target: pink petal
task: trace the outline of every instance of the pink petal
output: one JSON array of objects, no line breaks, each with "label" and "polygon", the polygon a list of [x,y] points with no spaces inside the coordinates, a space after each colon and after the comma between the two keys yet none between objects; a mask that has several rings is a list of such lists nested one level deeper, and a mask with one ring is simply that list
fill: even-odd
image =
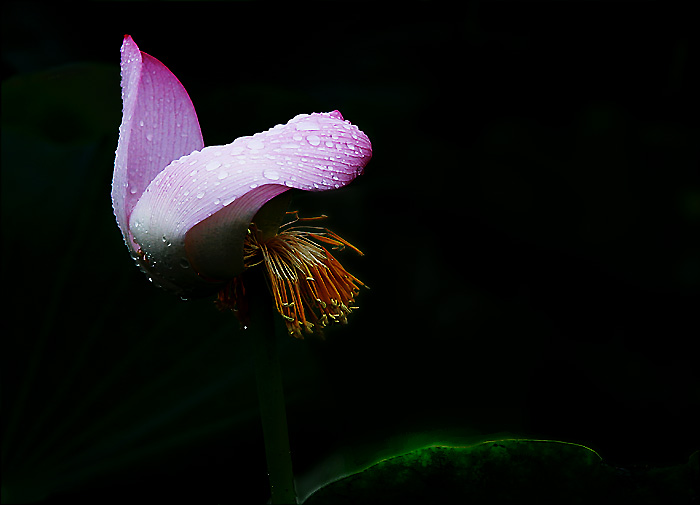
[{"label": "pink petal", "polygon": [[175,76],[158,60],[140,50],[129,35],[124,38],[121,54],[123,116],[119,134],[112,188],[112,197],[114,213],[125,240],[133,255],[134,245],[129,238],[128,222],[131,212],[148,185],[172,161],[203,147],[203,140],[194,107],[185,89]]},{"label": "pink petal", "polygon": [[161,284],[174,285],[187,292],[210,288],[203,279],[221,282],[238,275],[242,270],[242,247],[245,231],[254,215],[267,201],[291,188],[314,191],[330,190],[344,186],[360,174],[371,157],[371,144],[366,135],[335,112],[297,116],[288,123],[250,137],[242,137],[227,145],[208,147],[176,160],[156,176],[134,208],[130,221],[131,230],[135,239],[150,260],[154,277],[162,277]]}]

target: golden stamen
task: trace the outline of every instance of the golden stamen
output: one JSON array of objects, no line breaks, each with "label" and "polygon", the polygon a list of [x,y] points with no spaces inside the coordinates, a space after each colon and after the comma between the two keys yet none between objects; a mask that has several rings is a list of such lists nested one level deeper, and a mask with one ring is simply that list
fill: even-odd
[{"label": "golden stamen", "polygon": [[[244,263],[247,269],[260,264],[265,266],[267,283],[274,299],[276,309],[282,316],[290,334],[303,339],[302,332],[319,333],[330,322],[347,323],[347,317],[356,307],[354,298],[364,283],[346,271],[338,261],[320,242],[341,250],[347,247],[362,255],[360,250],[330,230],[311,226],[289,226],[294,224],[324,219],[326,215],[313,218],[299,218],[298,212],[289,212],[294,216],[293,220],[281,226],[277,234],[263,241],[262,235],[252,223],[244,240]],[[217,304],[220,308],[231,308],[242,315],[241,308],[244,304],[239,298],[245,295],[242,283],[235,280],[220,292]]]}]

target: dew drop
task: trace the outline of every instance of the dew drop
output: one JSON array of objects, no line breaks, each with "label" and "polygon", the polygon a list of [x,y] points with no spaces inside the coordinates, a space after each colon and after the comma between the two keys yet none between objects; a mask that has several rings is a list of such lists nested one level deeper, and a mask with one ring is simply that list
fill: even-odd
[{"label": "dew drop", "polygon": [[147,141],[152,141],[153,139],[153,135],[152,133],[148,133],[146,136]]},{"label": "dew drop", "polygon": [[252,140],[247,143],[247,147],[252,150],[259,150],[264,148],[264,143],[259,140],[255,139],[253,140]]},{"label": "dew drop", "polygon": [[330,148],[334,147],[334,143],[331,141],[327,141],[326,140],[325,145]]},{"label": "dew drop", "polygon": [[217,177],[220,180],[222,180],[228,177],[228,172],[224,171],[224,172],[219,173]]},{"label": "dew drop", "polygon": [[318,146],[320,143],[321,142],[320,137],[319,137],[316,135],[311,135],[307,137],[307,141],[313,146]]},{"label": "dew drop", "polygon": [[184,258],[180,260],[179,264],[181,268],[185,269],[189,268],[190,265],[188,260]]},{"label": "dew drop", "polygon": [[142,119],[139,123],[139,126],[143,127],[144,126],[144,122]]},{"label": "dew drop", "polygon": [[296,124],[296,130],[307,131],[320,130],[320,126],[316,122],[308,121],[302,121]]},{"label": "dew drop", "polygon": [[203,192],[199,192],[198,194],[197,192],[196,198],[200,199],[204,197],[205,193]]},{"label": "dew drop", "polygon": [[215,170],[221,166],[221,164],[219,161],[215,160],[211,161],[205,166],[205,168],[208,172],[209,171]]},{"label": "dew drop", "polygon": [[297,141],[301,141],[303,138],[304,137],[300,134],[295,134],[293,137],[293,139]]},{"label": "dew drop", "polygon": [[281,177],[280,176],[279,172],[273,169],[267,169],[263,171],[263,176],[268,179],[271,180],[277,180]]}]

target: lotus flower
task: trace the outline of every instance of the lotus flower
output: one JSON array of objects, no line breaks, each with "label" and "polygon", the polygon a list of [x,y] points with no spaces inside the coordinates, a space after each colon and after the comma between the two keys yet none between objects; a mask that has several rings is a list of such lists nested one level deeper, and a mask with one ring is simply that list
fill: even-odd
[{"label": "lotus flower", "polygon": [[123,114],[113,176],[112,198],[115,217],[133,259],[152,281],[185,297],[218,293],[218,306],[239,310],[243,304],[244,290],[239,274],[256,265],[263,264],[277,308],[287,322],[290,333],[301,337],[301,330],[319,329],[330,321],[344,321],[361,283],[346,271],[322,244],[356,249],[333,232],[298,218],[278,229],[287,206],[283,195],[290,190],[323,191],[343,187],[360,174],[371,157],[371,143],[366,135],[336,112],[303,114],[261,133],[236,139],[231,144],[205,147],[194,106],[182,84],[161,62],[140,50],[128,34],[121,48]]}]

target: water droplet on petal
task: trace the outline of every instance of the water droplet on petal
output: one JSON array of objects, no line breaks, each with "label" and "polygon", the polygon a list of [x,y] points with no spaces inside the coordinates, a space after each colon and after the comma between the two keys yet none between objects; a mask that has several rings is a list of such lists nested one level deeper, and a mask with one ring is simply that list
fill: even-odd
[{"label": "water droplet on petal", "polygon": [[197,192],[196,198],[200,199],[204,197],[205,193],[203,192],[199,192],[198,194]]},{"label": "water droplet on petal", "polygon": [[152,141],[153,139],[153,135],[152,133],[148,133],[146,136],[147,141]]},{"label": "water droplet on petal", "polygon": [[307,137],[307,141],[313,146],[318,146],[320,143],[320,138],[316,135],[311,135]]},{"label": "water droplet on petal", "polygon": [[296,129],[298,130],[305,131],[320,130],[320,126],[316,122],[310,121],[302,121],[296,124]]},{"label": "water droplet on petal", "polygon": [[214,161],[210,161],[205,167],[206,170],[209,171],[215,170],[221,166],[221,162],[220,162],[216,160],[212,160]]},{"label": "water droplet on petal", "polygon": [[263,171],[263,176],[268,179],[271,180],[277,180],[281,177],[280,176],[279,172],[273,169],[267,169]]},{"label": "water droplet on petal", "polygon": [[224,171],[224,172],[219,173],[217,177],[220,180],[222,180],[228,177],[228,172]]},{"label": "water droplet on petal", "polygon": [[257,150],[262,149],[264,148],[264,144],[261,140],[253,139],[255,140],[250,140],[247,144],[248,149]]}]

